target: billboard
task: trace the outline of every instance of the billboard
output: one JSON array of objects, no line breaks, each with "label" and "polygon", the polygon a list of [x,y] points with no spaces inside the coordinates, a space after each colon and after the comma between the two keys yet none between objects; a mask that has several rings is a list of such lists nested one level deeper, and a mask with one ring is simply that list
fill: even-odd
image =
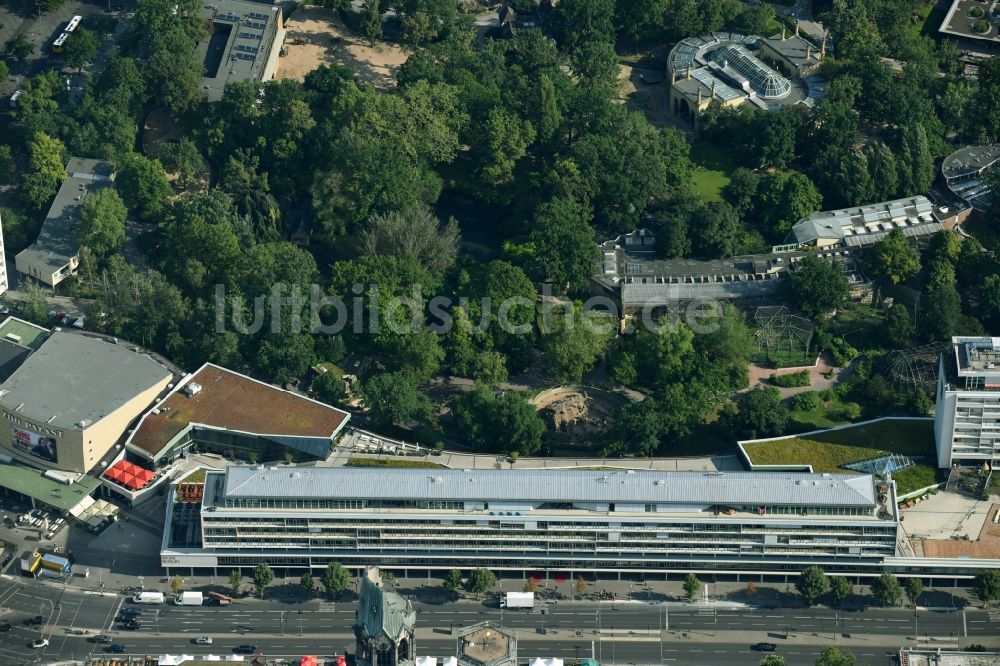
[{"label": "billboard", "polygon": [[58,463],[56,441],[54,438],[37,433],[33,431],[24,429],[11,425],[11,437],[13,446],[34,456],[53,463]]}]

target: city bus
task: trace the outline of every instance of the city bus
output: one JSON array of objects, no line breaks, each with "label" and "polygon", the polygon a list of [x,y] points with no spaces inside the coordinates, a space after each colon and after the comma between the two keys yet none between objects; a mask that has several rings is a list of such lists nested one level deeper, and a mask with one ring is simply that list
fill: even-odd
[{"label": "city bus", "polygon": [[56,53],[62,53],[65,41],[69,38],[69,33],[63,32],[56,38],[52,45],[52,51]]},{"label": "city bus", "polygon": [[82,20],[82,16],[77,15],[72,17],[64,31],[64,32],[68,33],[72,33],[78,26]]}]

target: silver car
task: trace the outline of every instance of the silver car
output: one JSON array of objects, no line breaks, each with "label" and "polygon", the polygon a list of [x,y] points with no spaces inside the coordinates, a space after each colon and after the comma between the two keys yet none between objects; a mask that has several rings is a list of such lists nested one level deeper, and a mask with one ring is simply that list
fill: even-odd
[{"label": "silver car", "polygon": [[199,636],[194,640],[197,645],[212,645],[213,641],[212,637],[203,635]]}]

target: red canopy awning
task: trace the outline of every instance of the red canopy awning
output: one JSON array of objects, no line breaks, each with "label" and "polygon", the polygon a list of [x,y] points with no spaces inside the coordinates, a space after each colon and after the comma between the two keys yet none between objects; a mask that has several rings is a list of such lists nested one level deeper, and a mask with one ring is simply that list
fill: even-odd
[{"label": "red canopy awning", "polygon": [[155,476],[155,472],[147,469],[125,460],[121,460],[104,473],[104,477],[121,485],[132,490],[136,490],[141,488],[148,484]]},{"label": "red canopy awning", "polygon": [[306,655],[301,657],[300,666],[317,666],[317,660],[316,656]]}]

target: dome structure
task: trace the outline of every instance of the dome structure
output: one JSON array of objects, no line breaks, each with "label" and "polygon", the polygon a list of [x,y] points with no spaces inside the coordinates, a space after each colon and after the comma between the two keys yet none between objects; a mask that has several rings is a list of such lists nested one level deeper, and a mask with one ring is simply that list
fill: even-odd
[{"label": "dome structure", "polygon": [[772,69],[761,61],[742,45],[730,43],[716,50],[709,55],[710,59],[716,63],[730,69],[747,81],[752,89],[763,99],[780,99],[788,95],[791,90],[791,84],[789,80]]}]

